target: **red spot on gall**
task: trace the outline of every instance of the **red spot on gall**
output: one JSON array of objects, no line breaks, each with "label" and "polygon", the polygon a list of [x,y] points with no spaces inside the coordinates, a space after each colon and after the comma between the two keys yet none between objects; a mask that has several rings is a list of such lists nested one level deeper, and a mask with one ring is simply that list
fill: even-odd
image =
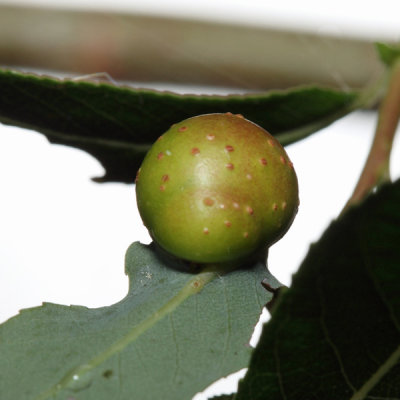
[{"label": "red spot on gall", "polygon": [[204,198],[203,201],[204,205],[208,206],[212,206],[214,204],[214,200],[208,197]]},{"label": "red spot on gall", "polygon": [[135,183],[137,183],[139,181],[140,169],[141,168],[139,168],[136,175],[135,179]]}]

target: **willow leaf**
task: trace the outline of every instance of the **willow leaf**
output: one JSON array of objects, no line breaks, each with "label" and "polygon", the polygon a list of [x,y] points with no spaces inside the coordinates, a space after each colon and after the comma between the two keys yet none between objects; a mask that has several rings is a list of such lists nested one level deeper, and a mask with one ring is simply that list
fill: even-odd
[{"label": "willow leaf", "polygon": [[111,306],[94,309],[78,306],[65,306],[47,303],[40,307],[25,310],[0,326],[0,400],[36,400],[57,399],[102,400],[117,399],[122,400],[189,399],[219,378],[242,368],[248,364],[251,351],[248,343],[263,306],[272,297],[260,284],[266,278],[274,288],[280,285],[269,273],[264,263],[259,262],[250,267],[223,274],[211,269],[194,274],[171,268],[151,247],[135,243],[126,252],[126,270],[130,280],[129,294],[121,301]]},{"label": "willow leaf", "polygon": [[253,354],[249,370],[241,383],[235,400],[249,399],[258,400],[347,399],[351,400],[374,399],[388,400],[398,398],[400,391],[400,250],[400,181],[385,187],[361,206],[351,210],[331,225],[318,243],[314,245],[294,278],[292,287],[281,297],[270,321],[264,328],[259,344]]},{"label": "willow leaf", "polygon": [[271,132],[285,145],[301,139],[341,117],[354,109],[357,98],[356,93],[317,87],[301,87],[290,90],[255,94],[219,96],[207,95],[187,95],[106,84],[100,84],[86,81],[62,80],[50,77],[19,73],[7,70],[0,70],[0,122],[32,129],[45,134],[50,142],[71,146],[84,150],[98,159],[105,168],[105,175],[96,181],[110,181],[133,182],[138,168],[145,154],[153,142],[173,124],[191,116],[207,113],[232,112],[241,114]]}]

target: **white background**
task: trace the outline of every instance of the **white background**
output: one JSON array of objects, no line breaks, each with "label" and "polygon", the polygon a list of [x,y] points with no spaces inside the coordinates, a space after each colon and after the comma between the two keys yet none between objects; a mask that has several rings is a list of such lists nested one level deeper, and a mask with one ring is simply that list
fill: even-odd
[{"label": "white background", "polygon": [[[147,233],[141,222],[136,208],[134,186],[115,183],[97,184],[91,182],[90,177],[103,175],[102,168],[97,161],[82,151],[62,146],[50,145],[41,134],[0,124],[0,323],[16,314],[19,309],[40,305],[43,301],[64,304],[77,304],[95,307],[112,304],[125,296],[128,284],[124,271],[124,253],[130,243],[137,240],[149,242]],[[353,189],[367,155],[374,131],[377,117],[375,112],[356,112],[298,144],[287,147],[287,151],[294,164],[299,180],[301,204],[298,215],[289,233],[270,250],[269,264],[271,272],[286,285],[290,284],[292,274],[296,271],[310,244],[317,240],[330,221],[337,216]],[[239,1],[204,1],[200,4],[177,1],[161,1],[131,2],[119,0],[109,1],[42,1],[13,1],[12,3],[64,5],[70,7],[80,7],[146,11],[162,14],[196,15],[200,17],[268,26],[280,26],[334,34],[360,36],[382,40],[400,38],[400,28],[396,1],[382,1],[367,5],[363,2],[339,1],[331,3],[312,1],[293,2]],[[397,136],[391,164],[393,178],[400,178],[400,144]],[[207,395],[224,390],[229,391],[235,388],[235,379],[208,392]],[[197,395],[196,400],[205,399],[206,395]]]}]

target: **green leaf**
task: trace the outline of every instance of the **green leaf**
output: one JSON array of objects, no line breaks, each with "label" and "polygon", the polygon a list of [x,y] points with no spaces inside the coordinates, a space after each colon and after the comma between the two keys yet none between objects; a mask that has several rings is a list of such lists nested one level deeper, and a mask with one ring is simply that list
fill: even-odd
[{"label": "green leaf", "polygon": [[376,43],[376,47],[379,55],[382,62],[388,66],[392,66],[396,60],[400,59],[400,46],[398,45],[391,45],[383,43]]},{"label": "green leaf", "polygon": [[359,207],[350,210],[340,219],[332,223],[319,242],[311,248],[299,271],[294,277],[292,287],[281,297],[270,321],[264,328],[259,344],[253,354],[248,373],[240,384],[236,400],[279,399],[291,400],[310,399],[397,399],[400,392],[400,252],[400,181],[383,188]]},{"label": "green leaf", "polygon": [[24,127],[38,131],[46,135],[50,142],[76,147],[86,151],[98,159],[106,170],[104,177],[96,179],[100,181],[110,181],[133,182],[138,168],[144,156],[153,142],[173,124],[191,116],[207,113],[229,112],[242,114],[247,118],[265,128],[273,134],[285,145],[300,139],[320,129],[353,110],[357,99],[356,92],[346,92],[316,87],[302,87],[287,91],[279,91],[257,94],[221,96],[203,95],[185,95],[104,84],[51,78],[0,70],[0,122]]},{"label": "green leaf", "polygon": [[129,294],[123,300],[112,306],[94,309],[78,306],[65,306],[46,303],[40,307],[25,310],[0,326],[0,400],[38,400],[51,399],[108,400],[116,398],[120,400],[188,399],[219,378],[247,366],[251,351],[248,343],[263,306],[272,297],[260,284],[265,277],[273,287],[281,286],[260,261],[250,268],[234,270],[223,275],[212,269],[193,274],[166,266],[152,247],[134,243],[126,253],[126,270],[130,280]]}]

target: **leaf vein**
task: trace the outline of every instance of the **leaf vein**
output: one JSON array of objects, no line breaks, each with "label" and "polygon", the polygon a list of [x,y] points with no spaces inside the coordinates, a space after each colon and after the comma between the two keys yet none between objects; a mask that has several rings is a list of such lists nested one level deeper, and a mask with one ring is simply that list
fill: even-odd
[{"label": "leaf vein", "polygon": [[104,111],[91,106],[90,104],[82,99],[80,99],[75,96],[71,95],[70,91],[66,91],[65,93],[64,91],[64,96],[70,99],[78,104],[82,105],[95,114],[106,120],[110,121],[121,128],[127,133],[130,135],[132,134],[132,130],[127,126],[108,113]]},{"label": "leaf vein", "polygon": [[330,347],[337,361],[342,375],[346,383],[353,393],[355,393],[357,389],[352,383],[346,372],[341,355],[336,345],[332,339],[328,328],[326,324],[325,305],[324,297],[322,288],[321,279],[319,278],[316,283],[317,290],[320,300],[321,308],[321,312],[319,320],[325,337],[326,341]]},{"label": "leaf vein", "polygon": [[174,325],[173,316],[172,314],[169,314],[169,319],[171,327],[172,335],[172,337],[176,351],[175,352],[175,370],[173,376],[173,382],[176,383],[178,379],[179,371],[180,367],[179,356],[180,353],[179,348],[179,342],[177,339],[176,334],[176,330]]}]

